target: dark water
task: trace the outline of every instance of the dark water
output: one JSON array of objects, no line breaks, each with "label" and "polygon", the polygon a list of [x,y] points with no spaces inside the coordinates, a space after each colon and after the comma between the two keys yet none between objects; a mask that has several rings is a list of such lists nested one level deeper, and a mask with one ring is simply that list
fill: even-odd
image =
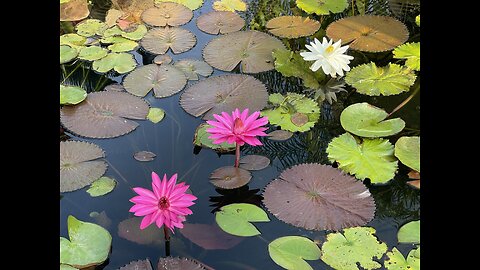
[{"label": "dark water", "polygon": [[[188,114],[179,106],[180,93],[167,98],[158,99],[149,94],[144,98],[154,107],[160,107],[166,111],[166,118],[156,125],[148,121],[138,121],[141,126],[127,135],[111,139],[90,139],[68,134],[73,139],[95,143],[105,150],[108,169],[105,175],[116,179],[118,183],[114,190],[107,195],[93,198],[84,189],[62,194],[60,216],[61,236],[67,237],[67,217],[71,214],[81,220],[91,222],[103,222],[88,215],[93,211],[106,213],[110,221],[102,224],[113,236],[112,251],[107,262],[96,269],[116,269],[134,260],[149,258],[155,269],[159,258],[166,255],[164,244],[160,241],[150,244],[138,244],[120,237],[118,231],[119,223],[134,216],[128,211],[132,204],[128,200],[136,194],[130,189],[137,186],[150,188],[152,171],[169,176],[178,172],[179,180],[188,183],[193,194],[199,198],[191,209],[194,213],[187,217],[187,223],[215,224],[212,201],[219,201],[224,203],[239,202],[261,203],[261,194],[264,187],[285,169],[296,164],[311,162],[328,163],[325,152],[326,147],[332,138],[344,132],[339,123],[338,117],[342,109],[350,104],[365,101],[390,111],[412,93],[408,92],[396,96],[371,98],[356,94],[340,93],[338,103],[323,105],[321,119],[311,131],[296,135],[285,143],[263,140],[265,147],[242,147],[242,155],[254,152],[271,158],[271,165],[260,171],[252,171],[252,179],[247,187],[221,195],[209,181],[209,176],[214,169],[234,164],[234,154],[219,155],[210,149],[197,150],[192,144],[195,128],[203,121]],[[267,248],[268,243],[281,236],[293,235],[304,236],[322,243],[327,232],[311,231],[294,227],[278,220],[267,211],[271,222],[255,224],[262,234],[255,237],[246,237],[238,245],[226,250],[206,250],[187,239],[177,229],[171,240],[171,255],[194,258],[216,269],[283,269],[270,259]],[[390,250],[395,246],[406,256],[412,245],[397,244],[397,229],[406,222],[420,218],[420,192],[411,188],[405,184],[407,168],[399,163],[399,170],[395,178],[386,186],[369,186],[377,206],[375,219],[365,226],[373,226],[379,239],[387,244]],[[199,15],[211,11],[212,1],[205,1],[203,7],[194,11],[194,19],[184,26],[197,36],[197,44],[192,50],[178,55],[167,52],[175,61],[186,58],[201,59],[202,48],[215,36],[200,32],[194,22]],[[264,82],[270,92],[301,91],[301,86],[296,79],[283,78],[276,70],[253,75]],[[394,115],[407,122],[407,128],[400,134],[390,137],[393,143],[400,135],[419,135],[419,95]],[[112,76],[108,79],[92,72],[86,73],[80,68],[65,82],[78,85],[86,77],[86,87],[92,90],[98,81],[100,86],[108,81],[122,82],[123,76]],[[154,152],[157,156],[152,162],[138,162],[133,157],[134,153],[143,150]],[[154,56],[142,52],[134,54],[139,63],[150,64]],[[320,260],[308,261],[314,269],[332,269]],[[98,11],[92,13],[100,17],[106,3],[94,1]],[[288,1],[271,1],[284,9],[288,9]],[[300,49],[305,40],[290,44]],[[163,230],[157,230],[158,238],[163,238]],[[215,70],[213,76],[226,73]],[[249,20],[255,15],[247,12]],[[378,57],[379,62],[386,60]]]}]

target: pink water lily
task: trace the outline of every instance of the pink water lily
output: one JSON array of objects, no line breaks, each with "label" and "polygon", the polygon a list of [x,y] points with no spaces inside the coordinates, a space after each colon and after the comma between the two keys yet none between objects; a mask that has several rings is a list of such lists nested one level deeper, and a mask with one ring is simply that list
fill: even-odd
[{"label": "pink water lily", "polygon": [[135,204],[130,208],[129,212],[134,212],[134,216],[144,216],[140,225],[140,229],[144,229],[153,223],[155,223],[159,229],[164,225],[173,232],[175,227],[179,228],[183,228],[182,222],[185,221],[185,216],[193,213],[188,207],[192,206],[197,197],[191,194],[185,192],[190,187],[183,182],[176,184],[177,174],[174,174],[168,181],[165,173],[162,181],[155,172],[152,172],[152,186],[153,192],[147,189],[139,187],[132,188],[138,195],[129,200]]}]

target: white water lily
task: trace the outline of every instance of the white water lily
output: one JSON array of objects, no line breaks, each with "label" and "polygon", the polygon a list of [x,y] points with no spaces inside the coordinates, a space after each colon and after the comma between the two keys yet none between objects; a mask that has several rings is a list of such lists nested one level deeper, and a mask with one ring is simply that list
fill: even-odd
[{"label": "white water lily", "polygon": [[301,52],[300,54],[305,61],[315,61],[310,67],[311,70],[315,72],[321,67],[324,73],[329,75],[335,78],[337,74],[341,76],[345,76],[343,71],[348,71],[351,69],[348,65],[354,57],[344,54],[349,47],[348,45],[344,46],[341,46],[341,40],[339,40],[333,44],[333,40],[328,41],[324,36],[322,43],[316,37],[312,43],[311,41],[309,46],[307,43],[306,47],[310,52]]}]

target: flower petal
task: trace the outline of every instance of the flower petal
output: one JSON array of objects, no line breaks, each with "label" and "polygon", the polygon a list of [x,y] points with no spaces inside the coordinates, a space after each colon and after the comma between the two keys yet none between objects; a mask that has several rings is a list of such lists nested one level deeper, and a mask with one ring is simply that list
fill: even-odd
[{"label": "flower petal", "polygon": [[144,188],[138,187],[133,188],[133,190],[141,196],[149,197],[149,198],[157,200],[160,198],[157,198],[153,192]]},{"label": "flower petal", "polygon": [[153,220],[151,219],[151,215],[149,215],[145,216],[142,220],[140,225],[140,229],[142,229],[142,230],[149,226],[149,225],[153,223]]}]

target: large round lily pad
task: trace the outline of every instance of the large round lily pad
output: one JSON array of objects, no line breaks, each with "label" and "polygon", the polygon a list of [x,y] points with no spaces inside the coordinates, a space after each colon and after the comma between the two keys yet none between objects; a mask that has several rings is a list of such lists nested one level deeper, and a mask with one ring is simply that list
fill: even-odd
[{"label": "large round lily pad", "polygon": [[210,176],[210,182],[214,185],[221,188],[226,189],[232,189],[240,187],[246,185],[250,180],[252,176],[251,176],[250,172],[244,169],[231,166],[226,166],[216,169]]},{"label": "large round lily pad", "polygon": [[145,120],[149,110],[149,106],[144,100],[124,92],[112,91],[90,92],[83,102],[75,106],[66,106],[61,109],[60,115],[63,126],[69,130],[79,135],[92,138],[112,138],[126,134],[134,130],[139,124],[129,119],[140,120]]},{"label": "large round lily pad", "polygon": [[267,105],[268,95],[265,85],[259,80],[249,75],[232,74],[230,75],[225,75],[210,77],[191,86],[185,90],[180,99],[180,104],[185,111],[193,116],[198,117],[204,114],[203,119],[208,120],[213,120],[213,114],[221,114],[221,112],[232,112],[237,108],[243,110],[248,107],[251,112],[263,109]]},{"label": "large round lily pad", "polygon": [[363,15],[361,16],[356,16],[346,17],[329,24],[326,30],[326,35],[335,42],[341,39],[342,45],[348,43],[350,49],[371,52],[378,52],[391,50],[407,41],[409,34],[407,27],[401,22],[390,16]]},{"label": "large round lily pad", "polygon": [[179,26],[187,23],[193,18],[193,13],[190,9],[183,5],[172,2],[157,3],[154,7],[145,10],[142,14],[142,20],[146,23],[152,26]]},{"label": "large round lily pad", "polygon": [[370,193],[363,183],[337,169],[327,165],[317,164],[300,164],[283,171],[279,177],[266,186],[264,194],[264,204],[271,213],[279,219],[295,226],[313,230],[338,230],[348,227],[364,225],[373,219],[375,211],[375,203]]},{"label": "large round lily pad", "polygon": [[108,54],[104,57],[100,59],[93,62],[92,69],[100,73],[105,73],[113,69],[120,74],[123,74],[131,71],[138,65],[134,58],[132,54],[126,53],[112,53],[114,52]]},{"label": "large round lily pad", "polygon": [[282,16],[271,19],[265,25],[269,32],[276,36],[286,38],[296,38],[305,36],[309,36],[317,32],[320,27],[320,23],[318,21],[310,19],[309,17],[293,16]]},{"label": "large round lily pad", "polygon": [[174,54],[182,53],[187,51],[194,47],[196,43],[196,38],[194,34],[188,30],[178,27],[170,27],[166,26],[168,27],[153,28],[148,31],[142,39],[140,43],[143,48],[147,51],[154,54],[165,54],[170,47]]},{"label": "large round lily pad", "polygon": [[68,192],[80,189],[90,184],[101,177],[105,172],[107,168],[107,163],[102,158],[106,157],[104,151],[98,146],[91,143],[79,141],[67,141],[63,142],[60,142],[60,192]]},{"label": "large round lily pad", "polygon": [[187,258],[181,257],[166,257],[164,258],[160,258],[157,266],[157,270],[213,270],[213,269],[195,260]]},{"label": "large round lily pad", "polygon": [[221,207],[219,211],[215,212],[215,220],[221,229],[230,234],[234,235],[247,237],[248,236],[253,236],[261,234],[255,226],[250,222],[266,222],[270,221],[267,214],[264,210],[257,206],[252,204],[244,203],[234,203]]},{"label": "large round lily pad", "polygon": [[171,65],[164,64],[162,65],[150,64],[139,67],[126,76],[124,80],[123,85],[128,92],[136,96],[144,97],[153,89],[155,97],[159,98],[171,96],[182,90],[186,84],[187,79],[182,71]]},{"label": "large round lily pad", "polygon": [[60,4],[60,21],[78,21],[83,19],[87,17],[90,13],[87,0],[69,0],[71,1],[65,2]]},{"label": "large round lily pad", "polygon": [[395,150],[394,154],[403,164],[419,172],[420,172],[420,136],[412,136],[410,137],[404,136],[399,138],[395,144]]},{"label": "large round lily pad", "polygon": [[420,244],[420,220],[414,220],[416,221],[411,221],[405,224],[400,227],[397,234],[397,238],[399,243],[405,243]]},{"label": "large round lily pad", "polygon": [[204,77],[206,77],[210,76],[213,72],[213,68],[210,66],[205,62],[200,60],[190,59],[184,59],[174,62],[174,66],[183,71],[188,80],[198,80],[200,75]]},{"label": "large round lily pad", "polygon": [[320,259],[320,250],[316,243],[309,239],[305,237],[297,236],[285,236],[276,239],[269,243],[268,248],[269,254],[273,261],[279,265],[286,269],[305,270],[314,270],[305,260],[316,260]]},{"label": "large round lily pad", "polygon": [[198,28],[202,31],[207,33],[216,35],[219,34],[225,34],[239,31],[244,27],[245,23],[244,19],[242,18],[236,13],[228,11],[213,11],[206,13],[199,16],[196,22]]},{"label": "large round lily pad", "polygon": [[230,33],[216,38],[210,41],[205,47],[203,51],[204,60],[212,66],[220,70],[227,71],[231,71],[239,64],[243,73],[257,73],[270,70],[274,68],[274,60],[272,56],[272,50],[285,47],[279,39],[262,32],[252,30]]},{"label": "large round lily pad", "polygon": [[258,155],[247,155],[242,157],[239,161],[240,164],[239,167],[248,170],[260,170],[266,168],[270,163],[270,159],[264,156]]},{"label": "large round lily pad", "polygon": [[417,43],[406,43],[404,44],[399,46],[393,50],[393,57],[397,59],[406,59],[405,64],[408,67],[414,70],[419,71],[420,71],[420,42],[415,42]]},{"label": "large round lily pad", "polygon": [[117,270],[153,270],[150,260],[147,257],[145,260],[141,260],[133,261],[122,267]]},{"label": "large round lily pad", "polygon": [[60,104],[63,105],[74,105],[79,103],[85,99],[87,95],[87,93],[83,88],[76,86],[74,86],[60,85]]}]

